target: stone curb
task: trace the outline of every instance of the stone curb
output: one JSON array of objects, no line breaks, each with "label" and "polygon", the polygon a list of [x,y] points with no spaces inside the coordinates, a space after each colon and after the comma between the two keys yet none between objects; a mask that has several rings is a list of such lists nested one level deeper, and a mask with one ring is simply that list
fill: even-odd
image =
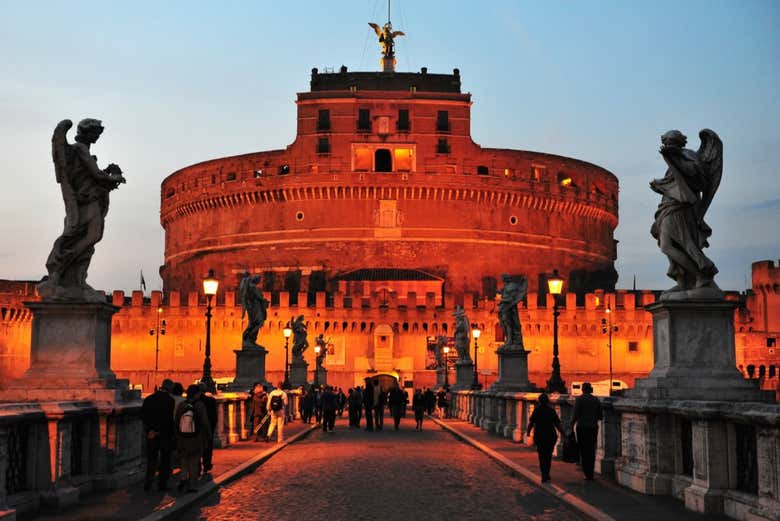
[{"label": "stone curb", "polygon": [[140,521],[162,521],[180,513],[219,488],[253,471],[272,456],[289,445],[303,438],[321,426],[316,424],[296,434],[283,443],[277,444],[220,475],[210,482],[202,485],[195,493],[179,497],[167,506],[139,520]]},{"label": "stone curb", "polygon": [[549,483],[541,484],[541,476],[514,462],[483,444],[439,420],[432,417],[428,418],[459,439],[471,445],[510,470],[524,478],[551,495],[566,503],[589,518],[598,521],[617,521],[605,512],[582,500],[559,486]]}]

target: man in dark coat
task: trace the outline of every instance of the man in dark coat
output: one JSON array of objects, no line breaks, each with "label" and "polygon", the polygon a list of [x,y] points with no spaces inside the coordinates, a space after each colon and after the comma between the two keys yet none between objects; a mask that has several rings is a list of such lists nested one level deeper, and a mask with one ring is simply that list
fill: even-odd
[{"label": "man in dark coat", "polygon": [[252,419],[252,431],[255,435],[255,443],[267,439],[266,433],[269,422],[265,422],[265,425],[262,424],[267,414],[267,394],[262,384],[258,382],[254,384],[252,391],[250,407]]},{"label": "man in dark coat", "polygon": [[538,404],[530,417],[527,432],[528,436],[533,429],[534,435],[534,444],[536,445],[541,473],[541,481],[545,483],[550,481],[550,470],[553,451],[557,441],[557,431],[563,435],[563,429],[559,418],[555,410],[549,406],[549,397],[543,393],[538,397]]},{"label": "man in dark coat", "polygon": [[213,466],[212,462],[213,450],[213,436],[217,423],[217,406],[216,399],[210,394],[206,394],[207,390],[205,383],[201,382],[199,386],[201,392],[200,401],[202,401],[205,407],[211,434],[213,435],[207,439],[207,443],[203,450],[202,461],[202,472],[204,475],[212,470]]},{"label": "man in dark coat", "polygon": [[577,441],[580,451],[582,469],[586,480],[593,480],[595,459],[598,431],[598,422],[603,419],[602,407],[599,399],[593,396],[593,387],[588,381],[582,384],[583,394],[576,399],[573,413],[572,428],[576,428]]},{"label": "man in dark coat", "polygon": [[388,396],[388,403],[393,419],[395,430],[399,430],[399,427],[402,413],[405,408],[406,396],[404,392],[397,383],[390,389]]},{"label": "man in dark coat", "polygon": [[363,406],[365,411],[366,421],[366,431],[373,431],[373,416],[372,412],[374,408],[374,388],[370,379],[366,379],[366,385],[363,394]]},{"label": "man in dark coat", "polygon": [[428,415],[432,415],[435,407],[436,402],[436,398],[431,388],[426,388],[423,394],[425,406],[425,409]]},{"label": "man in dark coat", "polygon": [[323,428],[323,432],[333,432],[334,430],[336,413],[338,406],[338,398],[331,386],[326,386],[321,398],[322,404]]},{"label": "man in dark coat", "polygon": [[387,395],[382,389],[377,378],[373,383],[374,403],[374,424],[376,430],[383,430],[384,409],[386,405]]},{"label": "man in dark coat", "polygon": [[359,428],[360,422],[360,413],[362,402],[362,394],[359,387],[349,390],[347,399],[348,405],[349,422],[350,428]]},{"label": "man in dark coat", "polygon": [[171,474],[171,456],[174,446],[174,400],[170,393],[173,387],[173,382],[165,378],[160,388],[144,399],[142,406],[142,420],[145,428],[146,436],[147,469],[144,485],[144,490],[150,489],[155,474],[158,470],[158,490],[167,490],[167,482]]}]

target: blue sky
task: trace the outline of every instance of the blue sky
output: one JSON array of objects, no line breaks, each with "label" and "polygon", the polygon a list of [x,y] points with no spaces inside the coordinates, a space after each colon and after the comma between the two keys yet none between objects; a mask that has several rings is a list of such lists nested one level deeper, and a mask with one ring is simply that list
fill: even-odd
[{"label": "blue sky", "polygon": [[[620,179],[620,224],[617,230],[619,287],[630,287],[635,273],[638,287],[660,289],[673,285],[665,276],[666,262],[648,232],[658,200],[646,183],[665,172],[658,148],[660,133],[675,127],[687,134],[691,148],[698,147],[698,131],[706,126],[718,132],[725,144],[724,178],[707,218],[714,231],[708,252],[722,272],[716,280],[724,289],[745,289],[751,261],[780,258],[780,189],[775,154],[780,148],[780,35],[780,1],[508,1],[393,1],[393,26],[408,34],[397,42],[398,70],[445,72],[460,68],[464,90],[473,93],[472,137],[483,146],[533,150],[570,156],[600,164]],[[307,90],[311,68],[348,66],[352,70],[378,70],[378,48],[367,21],[384,22],[385,0],[198,2],[0,1],[0,135],[5,150],[0,156],[0,278],[39,279],[52,242],[62,230],[63,209],[50,158],[50,134],[59,119],[101,118],[107,130],[93,150],[102,166],[113,161],[124,169],[129,182],[113,193],[105,237],[97,247],[88,281],[99,289],[137,289],[139,269],[143,268],[150,289],[161,286],[156,272],[163,259],[163,231],[159,224],[159,182],[177,168],[209,158],[282,147],[293,141],[295,130],[295,93]]]}]

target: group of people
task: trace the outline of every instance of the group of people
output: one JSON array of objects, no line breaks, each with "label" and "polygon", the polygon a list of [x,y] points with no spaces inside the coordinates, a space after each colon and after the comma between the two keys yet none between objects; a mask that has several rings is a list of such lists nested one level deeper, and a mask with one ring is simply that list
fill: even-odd
[{"label": "group of people", "polygon": [[277,443],[283,443],[284,425],[287,419],[288,403],[287,393],[282,388],[282,383],[268,391],[262,383],[258,382],[253,385],[248,399],[249,405],[249,415],[248,422],[251,426],[256,442],[263,440],[269,443],[273,432],[277,431]]},{"label": "group of people", "polygon": [[[581,465],[585,480],[593,480],[598,429],[598,423],[603,417],[601,402],[593,394],[593,388],[589,382],[585,382],[582,387],[583,394],[576,399],[572,418],[571,431],[576,433],[576,440],[579,451]],[[564,429],[556,411],[549,405],[549,397],[543,393],[538,397],[538,403],[530,417],[527,432],[529,436],[533,430],[533,438],[538,454],[542,483],[549,482],[551,478],[550,473],[552,454],[558,439],[558,432],[565,436]]]},{"label": "group of people", "polygon": [[168,481],[172,475],[174,454],[180,469],[178,491],[194,492],[199,478],[208,474],[212,468],[213,442],[213,433],[217,423],[217,407],[215,398],[208,393],[205,384],[192,384],[186,390],[186,397],[182,384],[165,379],[159,388],[144,399],[142,406],[142,418],[146,436],[147,469],[144,484],[144,490],[150,490],[156,473],[159,491],[168,490]]},{"label": "group of people", "polygon": [[330,418],[331,413],[333,413],[333,420],[335,423],[335,415],[342,416],[347,403],[347,396],[340,387],[324,386],[316,385],[318,386],[311,386],[306,390],[301,386],[301,398],[299,404],[299,413],[301,418],[304,423],[311,423],[313,417],[317,423],[322,423],[324,416]]}]

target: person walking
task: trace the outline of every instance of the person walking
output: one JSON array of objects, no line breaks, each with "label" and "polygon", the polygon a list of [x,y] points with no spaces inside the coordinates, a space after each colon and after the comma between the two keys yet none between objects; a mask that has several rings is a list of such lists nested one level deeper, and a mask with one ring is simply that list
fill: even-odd
[{"label": "person walking", "polygon": [[315,389],[314,398],[314,412],[317,425],[322,422],[322,398],[323,392],[321,387],[318,385]]},{"label": "person walking", "polygon": [[181,491],[193,492],[197,490],[195,486],[199,475],[201,457],[209,439],[212,435],[205,404],[200,399],[201,393],[198,384],[192,384],[187,389],[186,400],[179,404],[174,414],[176,430],[177,456],[181,467],[179,489]]},{"label": "person walking", "polygon": [[366,423],[366,431],[374,431],[373,422],[374,396],[374,388],[370,380],[366,379],[366,385],[362,394],[363,398],[363,406],[365,411]]},{"label": "person walking", "polygon": [[442,387],[436,394],[436,401],[438,417],[440,419],[445,419],[447,416],[448,403],[447,402],[447,395],[448,391]]},{"label": "person walking", "polygon": [[428,415],[432,415],[435,407],[436,401],[436,397],[431,388],[427,387],[424,392],[424,397],[425,409]]},{"label": "person walking", "polygon": [[576,429],[576,436],[579,449],[582,467],[585,479],[589,481],[594,479],[594,469],[598,430],[598,422],[604,417],[600,400],[593,395],[593,387],[588,381],[582,384],[582,395],[576,398],[573,412],[572,429]]},{"label": "person walking", "polygon": [[529,420],[527,435],[530,435],[533,429],[533,437],[536,447],[538,455],[542,484],[550,481],[550,471],[552,455],[557,439],[557,431],[563,435],[563,431],[561,422],[555,410],[549,406],[549,397],[544,392],[538,396],[538,403]]},{"label": "person walking", "polygon": [[267,440],[268,423],[263,423],[268,413],[267,406],[267,400],[268,396],[262,384],[258,382],[253,385],[251,401],[252,431],[255,436],[255,442],[263,440]]},{"label": "person walking", "polygon": [[349,424],[350,428],[360,428],[360,413],[362,401],[362,394],[359,387],[357,387],[349,390],[347,401],[348,401],[348,406]]},{"label": "person walking", "polygon": [[337,413],[340,418],[342,417],[346,405],[347,397],[340,386],[337,393],[336,392],[338,408]]},{"label": "person walking", "polygon": [[416,431],[422,431],[423,420],[426,408],[426,402],[425,397],[421,389],[418,388],[415,392],[412,401],[412,406],[416,423]]},{"label": "person walking", "polygon": [[386,393],[382,390],[378,379],[375,379],[373,383],[374,413],[375,430],[383,430],[384,408],[386,405]]},{"label": "person walking", "polygon": [[405,394],[396,381],[394,386],[390,390],[388,394],[388,403],[393,421],[395,430],[399,430],[399,427],[402,415],[403,409],[405,406]]},{"label": "person walking", "polygon": [[144,484],[144,490],[150,490],[156,471],[158,474],[158,490],[162,491],[167,490],[167,482],[171,474],[171,456],[174,446],[174,400],[170,393],[173,388],[173,382],[166,378],[155,392],[144,399],[141,412],[142,419],[146,434],[146,444],[147,466]]},{"label": "person walking", "polygon": [[272,435],[275,429],[278,429],[277,438],[277,443],[283,443],[283,428],[284,424],[288,399],[286,394],[282,389],[282,383],[280,382],[277,387],[268,394],[267,403],[267,408],[271,414],[270,424],[266,441],[270,441]]},{"label": "person walking", "polygon": [[199,386],[201,393],[200,399],[204,404],[212,436],[209,437],[203,451],[202,462],[202,474],[204,475],[208,473],[212,470],[213,466],[212,462],[214,439],[213,435],[215,431],[217,423],[217,405],[216,400],[211,394],[207,392],[207,385],[200,381]]},{"label": "person walking", "polygon": [[302,397],[301,402],[301,414],[302,422],[309,424],[310,425],[314,410],[314,387],[309,387],[305,392]]},{"label": "person walking", "polygon": [[185,401],[184,395],[184,389],[182,384],[178,382],[174,382],[171,395],[174,400],[174,415],[179,405]]},{"label": "person walking", "polygon": [[338,405],[338,398],[331,386],[326,386],[322,396],[323,432],[334,432],[335,421]]}]

